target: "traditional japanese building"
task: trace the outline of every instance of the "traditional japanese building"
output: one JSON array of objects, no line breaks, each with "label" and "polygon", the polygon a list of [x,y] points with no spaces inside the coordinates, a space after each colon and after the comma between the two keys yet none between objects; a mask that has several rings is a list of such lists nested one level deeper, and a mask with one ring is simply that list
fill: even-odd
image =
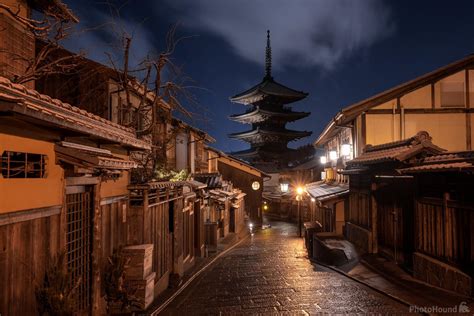
[{"label": "traditional japanese building", "polygon": [[230,134],[230,137],[242,140],[250,143],[251,147],[247,150],[232,153],[233,156],[243,159],[262,170],[270,172],[279,169],[287,167],[290,152],[294,151],[286,146],[290,142],[311,135],[312,132],[291,130],[286,128],[286,124],[308,116],[310,112],[296,112],[286,105],[304,99],[308,94],[303,92],[294,90],[283,85],[275,81],[271,74],[271,69],[272,65],[271,58],[270,35],[268,30],[267,39],[265,69],[265,75],[262,82],[247,90],[230,98],[232,102],[240,103],[249,107],[245,113],[230,116],[230,119],[245,124],[251,124],[251,129],[247,131]]}]

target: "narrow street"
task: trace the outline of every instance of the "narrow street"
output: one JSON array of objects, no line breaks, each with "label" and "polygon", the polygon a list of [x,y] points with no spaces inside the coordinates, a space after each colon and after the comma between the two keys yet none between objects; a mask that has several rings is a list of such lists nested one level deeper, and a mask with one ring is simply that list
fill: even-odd
[{"label": "narrow street", "polygon": [[290,223],[272,222],[271,228],[257,232],[221,258],[198,278],[186,289],[163,311],[162,315],[194,315],[282,313],[294,314],[337,313],[407,313],[407,307],[352,280],[321,266],[313,266],[307,258],[302,239],[296,237],[296,227]]}]

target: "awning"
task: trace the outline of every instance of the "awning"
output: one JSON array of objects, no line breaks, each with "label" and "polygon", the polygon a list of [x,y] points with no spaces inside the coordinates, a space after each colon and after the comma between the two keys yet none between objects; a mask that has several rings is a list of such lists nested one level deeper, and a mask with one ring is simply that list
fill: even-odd
[{"label": "awning", "polygon": [[59,161],[86,168],[104,169],[111,170],[128,170],[137,167],[137,163],[133,161],[123,159],[113,155],[110,151],[102,149],[71,143],[62,142],[64,143],[55,145],[56,156]]},{"label": "awning", "polygon": [[311,197],[316,199],[321,202],[325,202],[333,199],[341,197],[349,193],[349,186],[346,184],[341,184],[339,183],[335,184],[331,184],[321,181],[320,182],[316,182],[306,185],[306,190]]},{"label": "awning", "polygon": [[187,182],[190,184],[193,189],[202,189],[207,188],[207,184],[205,183],[200,182],[195,180],[188,180]]}]

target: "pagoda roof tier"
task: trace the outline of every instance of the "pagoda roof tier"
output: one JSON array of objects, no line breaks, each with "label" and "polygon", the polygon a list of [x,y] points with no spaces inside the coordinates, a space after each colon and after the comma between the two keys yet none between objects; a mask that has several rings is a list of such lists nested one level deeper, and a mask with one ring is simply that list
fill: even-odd
[{"label": "pagoda roof tier", "polygon": [[243,140],[248,142],[255,143],[283,143],[305,137],[310,136],[313,132],[303,131],[297,131],[284,129],[278,130],[266,130],[259,127],[253,130],[237,133],[229,134],[229,137]]},{"label": "pagoda roof tier", "polygon": [[295,151],[293,150],[295,149],[287,148],[285,152],[275,152],[267,150],[261,147],[253,147],[246,150],[239,151],[235,152],[231,152],[230,155],[243,159],[262,158],[262,156],[274,157],[277,158],[282,155],[286,155],[286,154],[291,151]]},{"label": "pagoda roof tier", "polygon": [[285,86],[275,81],[274,81],[272,77],[266,76],[262,82],[245,91],[230,98],[230,101],[243,104],[251,104],[263,100],[265,97],[270,96],[276,97],[285,103],[289,103],[301,100],[305,98],[309,94],[304,92],[295,90]]},{"label": "pagoda roof tier", "polygon": [[252,111],[246,113],[233,115],[229,116],[230,119],[241,123],[246,123],[251,124],[261,122],[272,118],[283,121],[287,122],[291,122],[308,116],[311,114],[308,112],[300,112],[286,111],[282,112],[266,110],[259,108],[261,107],[257,107]]}]

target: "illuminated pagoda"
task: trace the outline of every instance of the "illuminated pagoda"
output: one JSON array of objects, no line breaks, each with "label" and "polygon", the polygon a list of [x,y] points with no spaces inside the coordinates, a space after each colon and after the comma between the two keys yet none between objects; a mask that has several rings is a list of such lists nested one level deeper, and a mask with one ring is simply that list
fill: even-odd
[{"label": "illuminated pagoda", "polygon": [[290,130],[286,128],[286,124],[309,116],[310,112],[296,112],[286,105],[306,98],[308,94],[304,92],[294,90],[275,81],[271,74],[272,63],[271,58],[270,33],[267,30],[267,40],[265,66],[265,75],[262,82],[247,90],[230,98],[232,102],[248,105],[247,111],[242,114],[231,115],[230,119],[240,123],[251,124],[252,128],[247,131],[230,134],[229,137],[242,140],[251,144],[250,149],[231,153],[231,155],[246,161],[257,167],[269,172],[286,168],[291,154],[295,150],[287,147],[289,142],[311,135],[311,132]]}]

